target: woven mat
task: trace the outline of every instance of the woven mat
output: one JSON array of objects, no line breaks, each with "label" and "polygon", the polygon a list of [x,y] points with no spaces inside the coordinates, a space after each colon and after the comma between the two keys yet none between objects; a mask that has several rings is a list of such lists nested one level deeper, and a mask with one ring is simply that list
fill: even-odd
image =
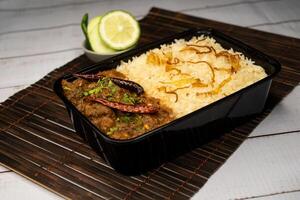
[{"label": "woven mat", "polygon": [[124,176],[117,173],[109,166],[75,133],[63,104],[55,95],[52,90],[53,81],[64,74],[75,71],[91,64],[85,56],[81,56],[62,67],[52,72],[36,83],[16,94],[0,105],[0,162],[5,166],[24,176],[38,184],[66,198],[81,199],[187,199],[197,192],[214,172],[221,166],[246,138],[255,127],[269,114],[276,104],[298,84],[300,79],[300,62],[298,58],[300,51],[300,40],[258,31],[190,16],[157,8],[153,8],[145,18],[141,20],[142,36],[140,45],[159,39],[174,33],[193,27],[209,26],[241,40],[278,59],[283,65],[282,71],[274,80],[264,112],[243,122],[236,125],[232,131],[223,134],[216,139],[153,170],[139,176]]}]

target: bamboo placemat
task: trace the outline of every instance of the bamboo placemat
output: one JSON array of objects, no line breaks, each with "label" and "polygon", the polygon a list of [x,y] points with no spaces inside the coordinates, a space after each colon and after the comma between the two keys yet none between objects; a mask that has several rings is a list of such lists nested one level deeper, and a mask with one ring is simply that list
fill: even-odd
[{"label": "bamboo placemat", "polygon": [[53,92],[52,87],[54,80],[63,75],[75,71],[91,64],[85,56],[80,56],[64,66],[55,70],[36,83],[14,95],[0,105],[0,162],[7,167],[54,192],[66,198],[81,199],[187,199],[199,190],[209,178],[228,158],[246,138],[255,127],[269,114],[276,104],[298,84],[300,79],[300,62],[298,58],[300,51],[300,40],[213,21],[190,16],[157,8],[153,8],[145,18],[141,20],[142,35],[140,45],[159,39],[174,33],[182,31],[188,28],[205,26],[212,27],[241,40],[279,60],[283,65],[282,71],[274,80],[264,112],[235,124],[232,131],[223,133],[216,139],[153,170],[139,176],[123,176],[114,171],[110,166],[76,135],[63,104]]}]

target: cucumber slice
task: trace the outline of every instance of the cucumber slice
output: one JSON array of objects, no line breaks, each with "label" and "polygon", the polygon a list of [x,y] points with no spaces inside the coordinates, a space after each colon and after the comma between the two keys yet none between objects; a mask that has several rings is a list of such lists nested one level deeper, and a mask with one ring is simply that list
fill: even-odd
[{"label": "cucumber slice", "polygon": [[91,47],[92,50],[98,53],[107,54],[115,52],[114,50],[105,45],[100,36],[99,29],[98,27],[102,17],[101,16],[97,16],[90,21],[87,28],[87,32],[89,40]]}]

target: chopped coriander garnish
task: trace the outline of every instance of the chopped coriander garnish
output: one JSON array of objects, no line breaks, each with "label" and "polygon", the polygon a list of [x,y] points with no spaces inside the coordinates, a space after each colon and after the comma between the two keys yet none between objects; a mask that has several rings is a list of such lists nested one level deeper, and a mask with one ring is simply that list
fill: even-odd
[{"label": "chopped coriander garnish", "polygon": [[108,86],[109,87],[113,87],[114,85],[114,83],[110,80],[109,79]]},{"label": "chopped coriander garnish", "polygon": [[102,88],[100,87],[96,87],[92,89],[83,93],[85,96],[91,95],[94,94],[99,94],[97,93],[102,92]]},{"label": "chopped coriander garnish", "polygon": [[110,79],[106,77],[102,77],[104,78],[99,79],[97,83],[98,85],[104,88],[105,86],[106,88],[107,82],[107,81]]},{"label": "chopped coriander garnish", "polygon": [[98,93],[103,91],[103,89],[108,89],[111,94],[107,97],[111,97],[119,90],[118,86],[113,83],[114,82],[109,79],[110,78],[105,77],[100,79],[99,79],[97,83],[98,86],[90,90],[83,93],[86,96],[94,94],[98,94]]},{"label": "chopped coriander garnish", "polygon": [[126,114],[124,115],[119,117],[119,121],[127,123],[131,123],[129,122],[134,121],[135,117],[135,115],[131,114]]},{"label": "chopped coriander garnish", "polygon": [[115,96],[115,93],[119,90],[118,86],[114,84],[110,79],[108,83],[108,88],[113,96],[114,94]]},{"label": "chopped coriander garnish", "polygon": [[122,121],[126,122],[124,123],[128,123],[133,119],[129,116],[126,116],[126,114],[122,119]]},{"label": "chopped coriander garnish", "polygon": [[140,102],[140,99],[135,95],[137,94],[131,95],[130,95],[127,93],[126,93],[123,95],[122,102],[125,103],[133,105]]},{"label": "chopped coriander garnish", "polygon": [[116,131],[118,131],[118,127],[114,126],[116,127],[111,127],[107,133],[107,135],[111,135]]}]

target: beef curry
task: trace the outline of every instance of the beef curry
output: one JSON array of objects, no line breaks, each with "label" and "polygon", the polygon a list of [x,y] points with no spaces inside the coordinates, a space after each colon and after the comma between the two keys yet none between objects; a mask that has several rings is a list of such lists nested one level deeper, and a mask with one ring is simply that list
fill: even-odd
[{"label": "beef curry", "polygon": [[126,77],[121,73],[114,70],[107,70],[94,75],[75,74],[76,80],[72,81],[63,80],[62,84],[65,96],[75,105],[77,109],[83,113],[98,129],[110,137],[116,139],[128,139],[133,138],[156,128],[173,120],[172,110],[167,107],[160,104],[159,99],[147,96],[144,92],[141,86],[131,81],[126,80]]}]

